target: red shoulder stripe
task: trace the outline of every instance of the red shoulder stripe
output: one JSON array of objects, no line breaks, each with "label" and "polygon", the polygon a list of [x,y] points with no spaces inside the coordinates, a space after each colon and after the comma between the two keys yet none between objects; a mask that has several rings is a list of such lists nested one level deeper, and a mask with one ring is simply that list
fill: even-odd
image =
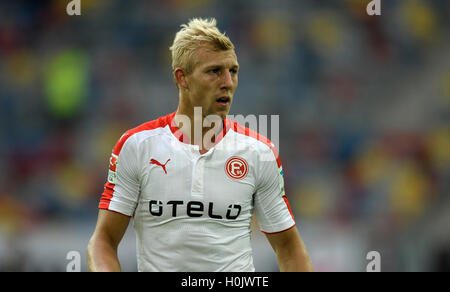
[{"label": "red shoulder stripe", "polygon": [[118,156],[124,144],[127,140],[129,138],[133,135],[135,134],[143,131],[156,129],[162,127],[164,127],[172,121],[173,117],[175,114],[175,112],[168,115],[164,116],[152,121],[147,122],[125,132],[120,138],[113,149],[113,153]]},{"label": "red shoulder stripe", "polygon": [[[115,163],[125,143],[131,136],[135,134],[143,131],[156,129],[162,127],[164,127],[171,122],[175,113],[175,112],[168,115],[164,116],[152,121],[147,122],[127,131],[121,136],[116,144],[113,149],[110,162],[109,170],[115,172]],[[109,209],[110,202],[113,197],[115,184],[107,181],[104,186],[104,191],[101,196],[99,207],[101,209]]]},{"label": "red shoulder stripe", "polygon": [[253,138],[258,140],[258,141],[262,142],[270,148],[274,154],[275,157],[279,168],[282,166],[281,163],[278,153],[272,142],[266,137],[257,132],[250,129],[241,125],[234,121],[227,119],[226,118],[226,123],[227,127],[231,127],[236,132]]}]

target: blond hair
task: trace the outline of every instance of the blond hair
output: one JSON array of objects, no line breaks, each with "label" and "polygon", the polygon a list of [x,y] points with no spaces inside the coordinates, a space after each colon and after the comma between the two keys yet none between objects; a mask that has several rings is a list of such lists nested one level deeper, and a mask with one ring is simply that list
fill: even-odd
[{"label": "blond hair", "polygon": [[190,20],[188,24],[181,24],[182,29],[176,33],[174,41],[171,47],[169,48],[172,54],[172,69],[174,70],[179,67],[183,68],[186,72],[188,74],[192,73],[195,66],[195,51],[200,47],[206,46],[214,50],[234,50],[234,45],[225,34],[220,32],[216,26],[216,18],[207,19],[195,18]]}]

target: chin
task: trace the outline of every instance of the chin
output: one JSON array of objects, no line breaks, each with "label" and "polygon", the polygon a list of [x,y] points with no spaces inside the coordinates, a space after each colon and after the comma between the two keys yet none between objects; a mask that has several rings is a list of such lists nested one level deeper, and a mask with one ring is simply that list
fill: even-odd
[{"label": "chin", "polygon": [[229,110],[225,110],[227,111],[219,111],[215,114],[217,115],[223,120],[225,119],[229,112]]},{"label": "chin", "polygon": [[220,110],[213,110],[209,111],[209,113],[205,115],[205,117],[209,115],[215,116],[219,116],[222,120],[225,119],[228,114],[229,110],[230,109],[224,109]]}]

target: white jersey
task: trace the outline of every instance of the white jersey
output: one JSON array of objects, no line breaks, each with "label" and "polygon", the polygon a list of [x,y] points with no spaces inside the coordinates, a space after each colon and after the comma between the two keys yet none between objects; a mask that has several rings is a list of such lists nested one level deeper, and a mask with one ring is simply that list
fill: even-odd
[{"label": "white jersey", "polygon": [[182,142],[184,137],[174,124],[173,113],[128,131],[121,137],[113,150],[110,162],[108,180],[98,208],[118,212],[134,218],[134,228],[136,232],[138,271],[254,271],[250,237],[250,228],[253,211],[263,233],[276,233],[292,228],[295,224],[284,190],[281,164],[275,149],[270,141],[264,142],[264,137],[225,118],[223,133],[216,139],[216,145],[204,154],[200,154],[198,146]]}]

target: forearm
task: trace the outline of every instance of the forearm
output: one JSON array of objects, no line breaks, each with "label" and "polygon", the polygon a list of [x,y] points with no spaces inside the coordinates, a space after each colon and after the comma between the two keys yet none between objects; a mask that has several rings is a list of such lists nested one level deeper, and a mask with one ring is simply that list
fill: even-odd
[{"label": "forearm", "polygon": [[88,270],[91,272],[120,272],[121,269],[117,254],[117,249],[107,242],[102,240],[94,238],[90,240],[87,250],[87,258]]},{"label": "forearm", "polygon": [[287,248],[281,250],[277,253],[277,257],[279,268],[281,272],[313,272],[313,267],[307,252],[299,247],[291,249]]}]

